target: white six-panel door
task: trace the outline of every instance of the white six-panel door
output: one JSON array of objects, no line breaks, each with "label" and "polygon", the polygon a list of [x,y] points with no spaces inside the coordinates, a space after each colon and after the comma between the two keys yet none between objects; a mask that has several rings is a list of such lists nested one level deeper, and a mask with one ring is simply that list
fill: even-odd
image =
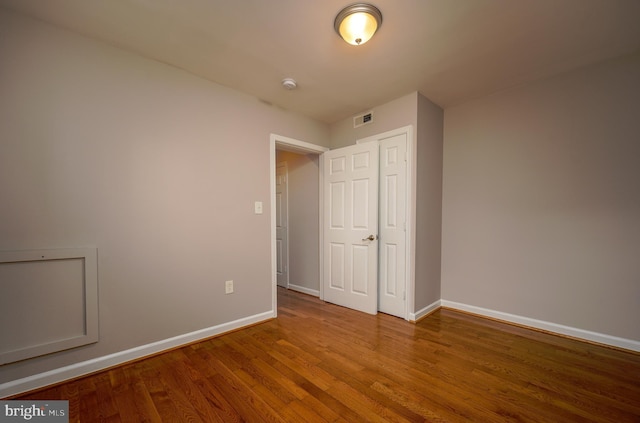
[{"label": "white six-panel door", "polygon": [[324,231],[323,235],[324,271],[323,282],[324,300],[330,302],[372,314],[376,314],[378,309],[378,241],[378,178],[379,152],[377,143],[366,143],[324,152]]}]

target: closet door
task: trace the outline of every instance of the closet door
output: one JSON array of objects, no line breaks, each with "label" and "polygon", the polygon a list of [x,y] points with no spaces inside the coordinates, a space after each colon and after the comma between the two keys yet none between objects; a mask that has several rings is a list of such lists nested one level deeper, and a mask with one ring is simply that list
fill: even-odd
[{"label": "closet door", "polygon": [[379,152],[377,143],[366,143],[333,150],[324,153],[324,239],[323,243],[324,267],[323,286],[324,300],[329,302],[376,315],[378,307],[378,180]]},{"label": "closet door", "polygon": [[395,136],[380,140],[380,171],[379,246],[379,284],[378,309],[382,312],[404,318],[406,313],[406,266],[407,254],[406,250],[407,182],[407,151],[406,134],[400,134]]}]

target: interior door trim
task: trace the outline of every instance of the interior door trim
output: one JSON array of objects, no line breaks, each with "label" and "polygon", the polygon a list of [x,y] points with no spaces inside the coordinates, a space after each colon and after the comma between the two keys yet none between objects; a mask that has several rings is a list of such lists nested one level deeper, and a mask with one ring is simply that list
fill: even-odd
[{"label": "interior door trim", "polygon": [[[329,148],[272,133],[270,136],[270,197],[271,229],[271,268],[272,290],[272,314],[274,318],[277,317],[277,285],[276,262],[276,224],[275,209],[276,157],[276,148],[283,150],[301,154],[314,154],[319,155],[319,166],[320,170],[319,179],[320,188],[322,187],[323,177],[323,160],[322,153],[329,151]],[[323,224],[323,216],[319,215],[319,247],[322,248],[323,242],[322,230]],[[319,195],[319,204],[321,211],[323,207],[323,194],[322,189],[320,189]],[[323,265],[322,254],[320,254],[320,263],[321,279]],[[320,284],[320,298],[323,298],[322,284]]]}]

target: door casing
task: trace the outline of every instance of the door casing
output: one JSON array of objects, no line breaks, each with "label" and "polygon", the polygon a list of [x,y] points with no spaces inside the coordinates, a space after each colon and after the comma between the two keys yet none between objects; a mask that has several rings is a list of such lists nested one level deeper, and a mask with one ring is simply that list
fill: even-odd
[{"label": "door casing", "polygon": [[[323,166],[323,160],[322,153],[328,151],[328,148],[287,137],[276,134],[270,134],[270,186],[271,240],[271,269],[272,291],[272,313],[273,317],[277,317],[277,263],[276,237],[276,208],[274,199],[276,194],[276,149],[279,149],[300,154],[315,154],[319,156],[319,166],[321,170]],[[321,211],[323,209],[322,178],[322,174],[319,174],[320,192],[319,205]],[[320,216],[319,223],[319,247],[322,248],[322,216]],[[320,252],[319,263],[321,270],[323,265],[322,258],[322,252]],[[322,291],[320,291],[320,298],[322,298]]]}]

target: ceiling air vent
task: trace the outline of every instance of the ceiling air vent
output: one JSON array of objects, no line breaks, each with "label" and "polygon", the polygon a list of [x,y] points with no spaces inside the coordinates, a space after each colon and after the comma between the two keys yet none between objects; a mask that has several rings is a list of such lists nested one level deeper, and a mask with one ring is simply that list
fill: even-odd
[{"label": "ceiling air vent", "polygon": [[355,128],[371,123],[373,121],[373,117],[372,112],[368,112],[368,113],[354,117],[353,119],[354,127]]}]

